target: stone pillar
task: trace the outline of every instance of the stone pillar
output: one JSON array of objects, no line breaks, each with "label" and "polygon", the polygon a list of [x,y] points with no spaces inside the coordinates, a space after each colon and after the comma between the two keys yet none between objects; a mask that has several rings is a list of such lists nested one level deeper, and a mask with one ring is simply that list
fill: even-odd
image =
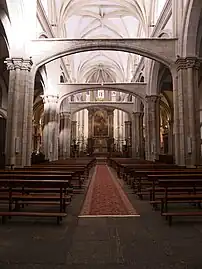
[{"label": "stone pillar", "polygon": [[126,142],[129,147],[131,144],[131,121],[125,121],[125,132]]},{"label": "stone pillar", "polygon": [[114,133],[113,127],[114,129],[113,122],[114,119],[113,114],[113,110],[109,110],[111,111],[108,111],[109,121],[109,137],[112,138],[113,138],[113,131]]},{"label": "stone pillar", "polygon": [[142,112],[135,112],[134,115],[136,124],[135,124],[136,144],[136,156],[139,158],[143,158],[144,154],[144,150],[143,133],[143,119],[144,113]]},{"label": "stone pillar", "polygon": [[132,129],[131,134],[131,138],[132,154],[132,158],[136,158],[137,157],[136,154],[136,121],[134,115],[134,113],[132,113],[131,118],[132,118],[131,125],[131,129]]},{"label": "stone pillar", "polygon": [[[69,158],[70,157],[71,139],[71,113],[67,112],[63,112],[61,113],[60,114],[60,123],[61,125],[59,137],[60,151],[60,158],[65,159]],[[75,129],[76,128],[76,124],[75,123],[74,127],[75,125]]]},{"label": "stone pillar", "polygon": [[9,71],[9,79],[8,102],[6,132],[6,165],[13,165],[16,167],[23,167],[31,164],[32,142],[32,122],[33,104],[34,84],[34,80],[33,75],[31,71],[32,61],[29,59],[15,58],[10,59],[6,59],[7,67]]},{"label": "stone pillar", "polygon": [[120,112],[121,111],[117,110],[117,150],[120,151]]},{"label": "stone pillar", "polygon": [[132,115],[132,157],[135,158],[143,158],[144,154],[144,150],[143,145],[144,147],[143,140],[143,115],[145,115],[141,112],[134,112]]},{"label": "stone pillar", "polygon": [[177,75],[173,78],[174,82],[174,87],[173,91],[175,92],[174,99],[175,97],[174,104],[175,102],[174,111],[174,123],[175,145],[175,160],[177,164],[183,166],[183,165],[190,166],[198,165],[200,162],[200,119],[199,102],[198,71],[200,66],[200,62],[197,58],[189,57],[187,58],[179,58],[176,62],[176,72],[172,72]]},{"label": "stone pillar", "polygon": [[160,149],[160,106],[159,102],[160,100],[160,96],[154,95],[150,95],[152,96],[146,96],[145,111],[145,147],[146,159],[154,161],[156,158],[157,160],[159,155]]},{"label": "stone pillar", "polygon": [[71,121],[71,141],[76,141],[76,129],[77,121]]},{"label": "stone pillar", "polygon": [[174,141],[173,136],[173,123],[171,120],[169,123],[168,139],[168,153],[169,155],[173,155],[174,151],[173,150],[174,148],[173,139]]},{"label": "stone pillar", "polygon": [[89,112],[88,115],[88,124],[89,128],[88,133],[88,138],[92,138],[93,136],[93,126],[92,122],[93,114],[93,110],[89,109],[88,112]]},{"label": "stone pillar", "polygon": [[59,123],[58,102],[58,96],[54,95],[45,95],[43,96],[44,106],[44,121],[43,136],[42,141],[43,139],[43,146],[45,157],[47,160],[51,161],[58,160],[58,150],[59,130]]}]

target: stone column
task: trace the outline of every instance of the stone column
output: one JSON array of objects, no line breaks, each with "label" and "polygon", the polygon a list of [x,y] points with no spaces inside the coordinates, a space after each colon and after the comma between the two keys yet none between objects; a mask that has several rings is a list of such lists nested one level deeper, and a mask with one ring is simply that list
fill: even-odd
[{"label": "stone column", "polygon": [[120,151],[120,112],[121,111],[117,110],[117,150]]},{"label": "stone column", "polygon": [[130,146],[131,142],[131,121],[125,121],[125,134],[127,145]]},{"label": "stone column", "polygon": [[58,96],[54,95],[45,95],[43,96],[44,108],[44,118],[43,139],[43,146],[45,157],[47,160],[51,161],[58,160],[58,150],[59,130],[59,123],[58,102]]},{"label": "stone column", "polygon": [[145,111],[145,147],[146,159],[154,161],[152,160],[158,159],[159,154],[160,150],[160,106],[159,102],[160,100],[160,96],[154,95],[150,95],[152,96],[146,96]]},{"label": "stone column", "polygon": [[134,112],[132,115],[132,157],[135,158],[143,158],[144,153],[143,142],[143,115],[145,115],[141,112]]},{"label": "stone column", "polygon": [[142,112],[136,112],[132,115],[134,115],[136,124],[135,124],[136,144],[136,156],[139,158],[143,158],[144,154],[144,150],[143,133],[143,119],[144,113]]},{"label": "stone column", "polygon": [[71,121],[71,141],[76,141],[76,129],[77,121]]},{"label": "stone column", "polygon": [[168,153],[169,155],[173,155],[173,150],[174,148],[173,139],[174,141],[173,136],[173,123],[171,120],[169,123],[168,139]]},{"label": "stone column", "polygon": [[113,114],[113,110],[109,110],[111,111],[108,111],[109,121],[109,138],[113,138],[113,131],[114,133],[113,127],[114,129],[113,122],[114,119]]},{"label": "stone column", "polygon": [[[60,114],[60,121],[61,125],[59,137],[60,151],[60,156],[62,159],[66,159],[70,157],[71,138],[71,113],[67,112],[63,112],[61,113]],[[75,126],[76,128],[76,125]]]},{"label": "stone column", "polygon": [[34,82],[33,73],[29,71],[31,71],[32,61],[29,59],[16,58],[6,59],[7,68],[10,72],[9,73],[9,82],[8,101],[6,135],[6,165],[13,165],[16,167],[23,167],[31,164],[32,142],[32,116],[33,106]]},{"label": "stone column", "polygon": [[183,165],[190,166],[198,165],[200,162],[200,123],[199,98],[198,75],[198,71],[200,66],[200,62],[197,58],[189,57],[187,58],[179,58],[176,62],[176,72],[172,72],[177,75],[173,78],[175,89],[174,87],[175,94],[174,96],[176,105],[174,107],[174,117],[175,149],[175,160],[177,164],[183,166]]},{"label": "stone column", "polygon": [[136,141],[137,143],[136,138],[136,120],[134,116],[134,113],[132,113],[131,118],[132,118],[131,125],[131,130],[132,128],[131,135],[132,135],[131,138],[132,154],[132,158],[136,158],[137,157],[136,154]]},{"label": "stone column", "polygon": [[89,112],[88,115],[88,124],[89,128],[88,133],[88,138],[92,138],[93,136],[93,126],[92,122],[93,114],[93,110],[89,109],[88,112]]}]

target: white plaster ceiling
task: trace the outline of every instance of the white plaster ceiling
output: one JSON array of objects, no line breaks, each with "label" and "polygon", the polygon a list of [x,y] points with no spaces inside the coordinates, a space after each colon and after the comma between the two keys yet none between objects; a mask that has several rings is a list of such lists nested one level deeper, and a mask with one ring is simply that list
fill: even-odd
[{"label": "white plaster ceiling", "polygon": [[[104,38],[126,38],[147,37],[149,36],[164,5],[167,0],[42,0],[48,11],[51,22],[57,25],[57,36],[73,39]],[[140,59],[140,56],[122,52],[114,51],[92,51],[68,56],[65,60],[72,82],[78,82],[83,83],[87,81],[96,82],[130,82],[136,67]]]}]

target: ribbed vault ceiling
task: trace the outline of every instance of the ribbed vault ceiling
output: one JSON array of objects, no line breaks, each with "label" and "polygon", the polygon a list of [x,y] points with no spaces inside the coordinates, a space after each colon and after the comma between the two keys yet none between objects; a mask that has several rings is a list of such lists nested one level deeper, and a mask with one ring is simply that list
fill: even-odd
[{"label": "ribbed vault ceiling", "polygon": [[[76,38],[88,39],[89,38],[126,38],[147,37],[149,36],[164,5],[167,0],[42,0],[48,4],[48,11],[51,22],[57,24],[57,36],[71,39]],[[66,57],[65,60],[69,69],[70,75],[73,82],[83,82],[87,81],[96,82],[130,82],[133,74],[140,58],[139,56],[123,52],[107,51],[94,51],[90,52],[81,53]]]}]

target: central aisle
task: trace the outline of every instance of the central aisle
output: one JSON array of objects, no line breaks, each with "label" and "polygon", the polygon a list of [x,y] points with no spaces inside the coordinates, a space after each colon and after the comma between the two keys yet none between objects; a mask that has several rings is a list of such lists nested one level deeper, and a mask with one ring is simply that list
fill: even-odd
[{"label": "central aisle", "polygon": [[81,213],[79,217],[85,217],[89,216],[90,217],[97,216],[101,217],[110,216],[117,216],[121,217],[128,216],[139,216],[127,197],[116,178],[115,178],[107,165],[97,165],[89,186]]}]

